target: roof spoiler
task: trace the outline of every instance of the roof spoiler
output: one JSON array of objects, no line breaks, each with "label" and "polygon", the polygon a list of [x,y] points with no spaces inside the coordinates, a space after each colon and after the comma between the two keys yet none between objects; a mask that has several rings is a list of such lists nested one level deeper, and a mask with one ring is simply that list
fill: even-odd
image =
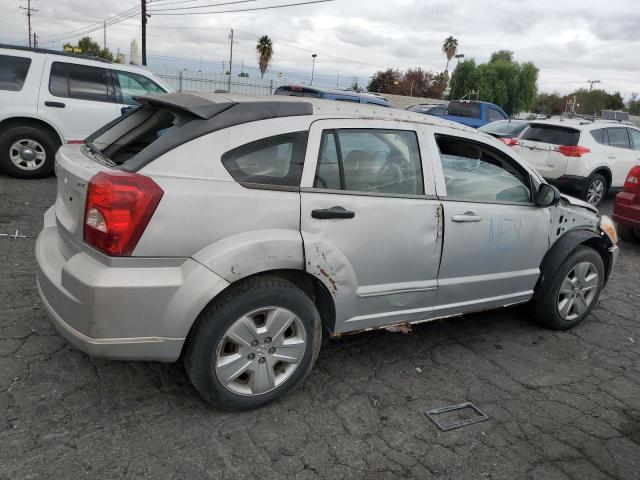
[{"label": "roof spoiler", "polygon": [[199,96],[187,93],[168,93],[152,95],[136,96],[133,99],[142,105],[152,105],[177,109],[187,112],[201,119],[207,120],[232,107],[238,104],[235,102],[226,102],[216,103]]}]

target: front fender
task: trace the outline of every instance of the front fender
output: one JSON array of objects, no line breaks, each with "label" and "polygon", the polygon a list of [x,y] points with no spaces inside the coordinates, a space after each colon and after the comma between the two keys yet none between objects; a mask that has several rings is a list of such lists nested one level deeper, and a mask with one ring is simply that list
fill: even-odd
[{"label": "front fender", "polygon": [[304,253],[302,239],[300,232],[296,230],[276,229],[245,232],[225,238],[198,251],[192,258],[226,280],[231,283],[254,274],[270,270],[285,269],[304,270]]}]

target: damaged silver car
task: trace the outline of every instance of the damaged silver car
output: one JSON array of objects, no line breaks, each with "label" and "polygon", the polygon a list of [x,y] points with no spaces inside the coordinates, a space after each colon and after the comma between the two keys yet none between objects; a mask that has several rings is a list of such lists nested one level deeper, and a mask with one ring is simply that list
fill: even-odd
[{"label": "damaged silver car", "polygon": [[113,359],[175,361],[181,358],[197,391],[210,403],[238,410],[261,406],[295,389],[310,372],[325,337],[382,328],[401,329],[411,324],[530,301],[531,317],[550,328],[567,329],[581,322],[595,306],[617,258],[617,234],[611,221],[586,203],[561,195],[510,149],[490,137],[467,127],[407,111],[302,98],[252,99],[223,95],[172,94],[138,98],[142,106],[90,136],[84,145],[62,146],[57,156],[58,195],[55,205],[47,211],[37,245],[38,289],[56,327],[69,342],[89,354]]}]

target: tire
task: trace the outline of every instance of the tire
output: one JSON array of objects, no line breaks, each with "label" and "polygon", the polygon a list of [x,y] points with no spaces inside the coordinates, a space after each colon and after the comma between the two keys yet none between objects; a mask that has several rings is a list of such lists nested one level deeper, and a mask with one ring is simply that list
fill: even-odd
[{"label": "tire", "polygon": [[[7,174],[15,178],[28,179],[39,178],[47,176],[53,172],[55,161],[55,154],[60,145],[59,139],[45,127],[38,127],[34,125],[25,125],[12,127],[5,133],[0,136],[0,168]],[[22,149],[28,149],[34,153],[34,157],[22,158]]]},{"label": "tire", "polygon": [[586,201],[594,206],[598,206],[606,197],[609,188],[608,183],[604,176],[600,174],[593,174],[587,181],[582,194],[582,199]]},{"label": "tire", "polygon": [[[192,383],[201,396],[212,405],[229,410],[243,410],[261,407],[287,394],[296,388],[310,372],[319,352],[322,339],[322,326],[320,316],[313,302],[303,291],[289,281],[273,276],[258,276],[240,282],[232,286],[202,312],[189,336],[184,356],[185,369]],[[275,332],[275,324],[285,325],[289,314],[293,314],[290,326],[279,336],[272,339],[267,338],[270,332]],[[300,339],[304,339],[304,353],[301,353]],[[246,325],[252,325],[258,330],[246,329]],[[284,363],[281,358],[290,358]],[[250,344],[249,340],[258,344]]]},{"label": "tire", "polygon": [[[539,323],[549,328],[559,330],[566,330],[571,328],[583,321],[597,304],[603,285],[605,273],[604,264],[602,258],[594,249],[584,246],[579,246],[569,254],[550,282],[546,282],[544,287],[535,293],[533,303],[534,315]],[[562,301],[569,302],[573,293],[561,295],[561,286],[565,292],[567,284],[563,285],[566,279],[571,283],[570,276],[576,277],[576,267],[585,264],[590,265],[586,278],[578,282],[585,286],[594,286],[590,289],[580,289],[576,284],[577,291],[582,290],[583,296],[577,292],[573,304],[568,305]],[[581,302],[580,297],[584,298],[587,306],[582,312],[578,311],[585,305]],[[560,312],[564,306],[569,306],[569,311],[564,314]],[[597,274],[594,282],[592,276],[593,272]]]},{"label": "tire", "polygon": [[630,227],[623,225],[617,224],[617,231],[620,238],[625,241],[630,242],[640,243],[640,229],[634,229]]}]

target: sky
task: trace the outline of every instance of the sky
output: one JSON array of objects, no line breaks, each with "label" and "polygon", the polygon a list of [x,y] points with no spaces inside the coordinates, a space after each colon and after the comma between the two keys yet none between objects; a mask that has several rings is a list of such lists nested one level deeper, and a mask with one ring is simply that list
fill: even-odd
[{"label": "sky", "polygon": [[[364,86],[375,71],[390,67],[402,69],[417,67],[438,72],[444,70],[447,60],[441,50],[443,40],[451,34],[458,39],[460,53],[479,62],[485,62],[493,51],[504,49],[512,50],[517,61],[534,63],[540,70],[538,86],[540,91],[566,94],[580,87],[589,87],[588,80],[600,80],[598,87],[611,92],[620,91],[625,98],[640,90],[640,9],[636,0],[454,0],[340,0],[275,9],[200,15],[193,12],[254,8],[300,2],[305,0],[148,0],[148,63],[157,67],[198,69],[219,73],[229,58],[229,29],[234,28],[234,66],[243,63],[251,76],[256,75],[257,59],[255,47],[258,37],[267,34],[273,40],[274,54],[267,79],[281,72],[290,81],[303,82],[310,80],[313,53],[317,54],[314,74],[317,85],[346,87],[355,79]],[[32,7],[39,10],[31,18],[42,47],[59,49],[65,39],[78,42],[80,29],[127,11],[134,17],[107,27],[107,47],[129,54],[131,40],[141,36],[140,17],[133,8],[141,4],[135,0],[105,0],[93,2],[85,0],[32,0]],[[19,5],[26,6],[27,0],[0,0],[0,43],[27,43],[27,19]],[[103,44],[103,30],[89,33],[98,43]],[[220,6],[204,8],[184,8],[216,4]]]}]

